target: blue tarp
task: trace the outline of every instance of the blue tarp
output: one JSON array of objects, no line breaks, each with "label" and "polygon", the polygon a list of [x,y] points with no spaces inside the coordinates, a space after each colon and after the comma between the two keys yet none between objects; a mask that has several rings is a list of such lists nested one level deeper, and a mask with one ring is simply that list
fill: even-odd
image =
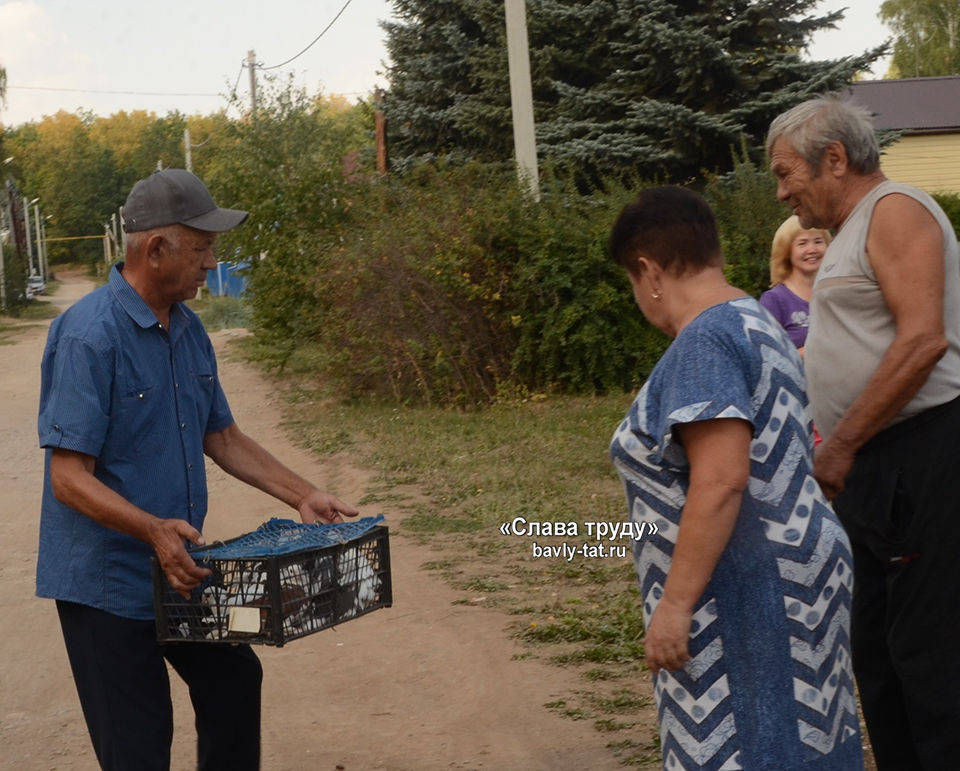
[{"label": "blue tarp", "polygon": [[241,297],[246,288],[247,279],[246,275],[239,275],[238,271],[241,271],[249,267],[247,263],[218,262],[216,269],[207,271],[207,286],[212,296],[220,296]]},{"label": "blue tarp", "polygon": [[255,558],[292,553],[309,549],[328,546],[356,539],[384,521],[383,515],[334,524],[305,524],[291,520],[274,518],[260,526],[257,530],[227,542],[198,548],[191,548],[190,553],[195,560],[203,560],[212,558],[227,559]]}]

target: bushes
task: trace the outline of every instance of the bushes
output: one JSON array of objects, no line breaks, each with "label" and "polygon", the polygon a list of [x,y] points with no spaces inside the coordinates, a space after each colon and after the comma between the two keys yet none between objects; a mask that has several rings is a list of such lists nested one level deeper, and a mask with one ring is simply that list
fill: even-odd
[{"label": "bushes", "polygon": [[[607,258],[607,241],[612,221],[637,189],[612,184],[588,195],[547,174],[538,203],[520,191],[511,165],[474,164],[447,169],[424,164],[403,175],[378,176],[362,164],[345,175],[343,157],[364,149],[373,116],[364,105],[342,113],[289,87],[268,93],[255,122],[230,124],[230,135],[207,169],[216,197],[251,212],[250,223],[221,237],[226,252],[241,257],[267,255],[251,264],[248,292],[259,354],[268,365],[315,373],[342,394],[367,394],[399,401],[468,406],[540,392],[592,393],[633,388],[646,377],[669,341],[638,313],[625,273]],[[766,287],[770,238],[783,217],[768,174],[745,161],[733,173],[710,184],[707,192],[717,211],[731,280],[755,294]]]},{"label": "bushes", "polygon": [[318,339],[327,372],[348,392],[364,392],[404,400],[466,405],[487,402],[503,394],[552,388],[573,393],[628,387],[638,379],[651,334],[636,310],[624,275],[606,258],[605,243],[610,224],[626,194],[623,190],[607,198],[582,198],[557,185],[547,185],[540,205],[528,200],[517,187],[513,172],[472,165],[447,171],[425,166],[402,178],[392,177],[356,194],[351,216],[366,225],[346,231],[343,246],[320,260],[313,292],[327,301]]},{"label": "bushes", "polygon": [[[468,406],[550,390],[568,393],[597,393],[635,388],[651,370],[669,341],[637,311],[625,274],[607,256],[607,238],[614,218],[635,192],[618,185],[585,197],[556,180],[545,180],[541,202],[533,202],[518,189],[513,171],[472,164],[448,170],[425,166],[401,176],[332,185],[329,195],[338,201],[337,215],[312,218],[303,210],[292,225],[280,224],[256,237],[271,244],[269,257],[255,265],[251,277],[255,330],[264,358],[275,366],[304,365],[344,394],[366,394],[398,401]],[[783,216],[766,174],[745,163],[728,177],[711,183],[707,191],[718,213],[730,280],[756,295],[768,285],[767,256],[772,235]]]},{"label": "bushes", "polygon": [[960,194],[954,193],[935,193],[931,195],[944,211],[949,219],[956,233],[960,235]]},{"label": "bushes", "polygon": [[776,200],[776,180],[767,169],[756,166],[747,156],[744,150],[744,160],[734,159],[734,171],[709,181],[705,194],[716,214],[725,260],[725,273],[729,282],[755,297],[770,287],[769,259],[772,241],[777,228],[791,213],[788,207]]},{"label": "bushes", "polygon": [[540,204],[531,206],[529,239],[517,265],[515,315],[520,321],[520,335],[512,363],[512,373],[523,386],[540,389],[553,386],[565,392],[585,393],[630,389],[644,378],[665,348],[666,338],[643,319],[637,308],[625,272],[608,258],[607,245],[611,226],[623,206],[634,197],[635,191],[616,185],[605,192],[583,197],[557,183],[546,189]]},{"label": "bushes", "polygon": [[[248,223],[221,236],[217,244],[223,259],[251,260],[247,296],[264,361],[270,366],[284,367],[302,345],[317,337],[325,297],[314,297],[314,274],[319,263],[341,239],[344,227],[351,221],[344,177],[344,158],[368,146],[368,132],[373,126],[373,115],[362,105],[344,111],[337,103],[314,97],[289,85],[268,83],[263,89],[256,119],[229,123],[207,162],[207,180],[216,200],[251,213]],[[358,164],[357,174],[365,170]]]},{"label": "bushes", "polygon": [[509,213],[509,195],[494,173],[473,166],[443,175],[427,167],[404,178],[391,177],[355,190],[351,212],[355,226],[346,230],[342,246],[322,258],[314,276],[314,294],[325,306],[318,341],[326,354],[327,374],[336,378],[344,389],[425,402],[477,402],[489,400],[509,373],[509,352],[516,332],[503,320],[504,290],[512,254],[509,244],[493,244],[498,219]]}]

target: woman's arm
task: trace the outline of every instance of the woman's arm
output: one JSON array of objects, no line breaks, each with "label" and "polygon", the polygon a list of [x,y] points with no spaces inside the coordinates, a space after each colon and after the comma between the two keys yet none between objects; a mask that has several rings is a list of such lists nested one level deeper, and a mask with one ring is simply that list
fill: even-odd
[{"label": "woman's arm", "polygon": [[739,513],[742,495],[748,483],[750,466],[749,451],[753,427],[743,419],[723,418],[678,425],[676,429],[686,452],[690,466],[690,483],[686,502],[682,511],[677,541],[662,597],[650,620],[645,636],[646,662],[652,673],[657,674],[661,668],[669,670],[681,669],[689,659],[689,635],[693,609],[704,591],[733,531]]}]

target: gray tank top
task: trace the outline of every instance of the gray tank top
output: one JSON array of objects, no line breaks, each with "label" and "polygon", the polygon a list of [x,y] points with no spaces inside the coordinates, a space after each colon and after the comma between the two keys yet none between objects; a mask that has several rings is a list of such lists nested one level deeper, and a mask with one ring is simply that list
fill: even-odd
[{"label": "gray tank top", "polygon": [[840,418],[863,390],[895,336],[895,324],[878,284],[866,252],[867,235],[876,204],[883,196],[899,193],[917,200],[935,217],[943,233],[945,272],[944,321],[949,348],[921,389],[889,425],[960,396],[960,269],[957,239],[950,222],[937,203],[926,193],[909,185],[885,181],[869,192],[855,207],[828,248],[815,282],[810,312],[810,327],[805,349],[805,366],[814,421],[824,439],[830,435]]}]

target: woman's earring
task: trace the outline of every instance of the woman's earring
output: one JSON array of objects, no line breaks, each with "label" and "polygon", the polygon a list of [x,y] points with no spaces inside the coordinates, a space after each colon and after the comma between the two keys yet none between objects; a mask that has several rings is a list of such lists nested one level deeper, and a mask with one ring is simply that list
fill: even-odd
[{"label": "woman's earring", "polygon": [[651,297],[656,300],[660,300],[662,296],[662,293],[659,289],[651,293]]}]

